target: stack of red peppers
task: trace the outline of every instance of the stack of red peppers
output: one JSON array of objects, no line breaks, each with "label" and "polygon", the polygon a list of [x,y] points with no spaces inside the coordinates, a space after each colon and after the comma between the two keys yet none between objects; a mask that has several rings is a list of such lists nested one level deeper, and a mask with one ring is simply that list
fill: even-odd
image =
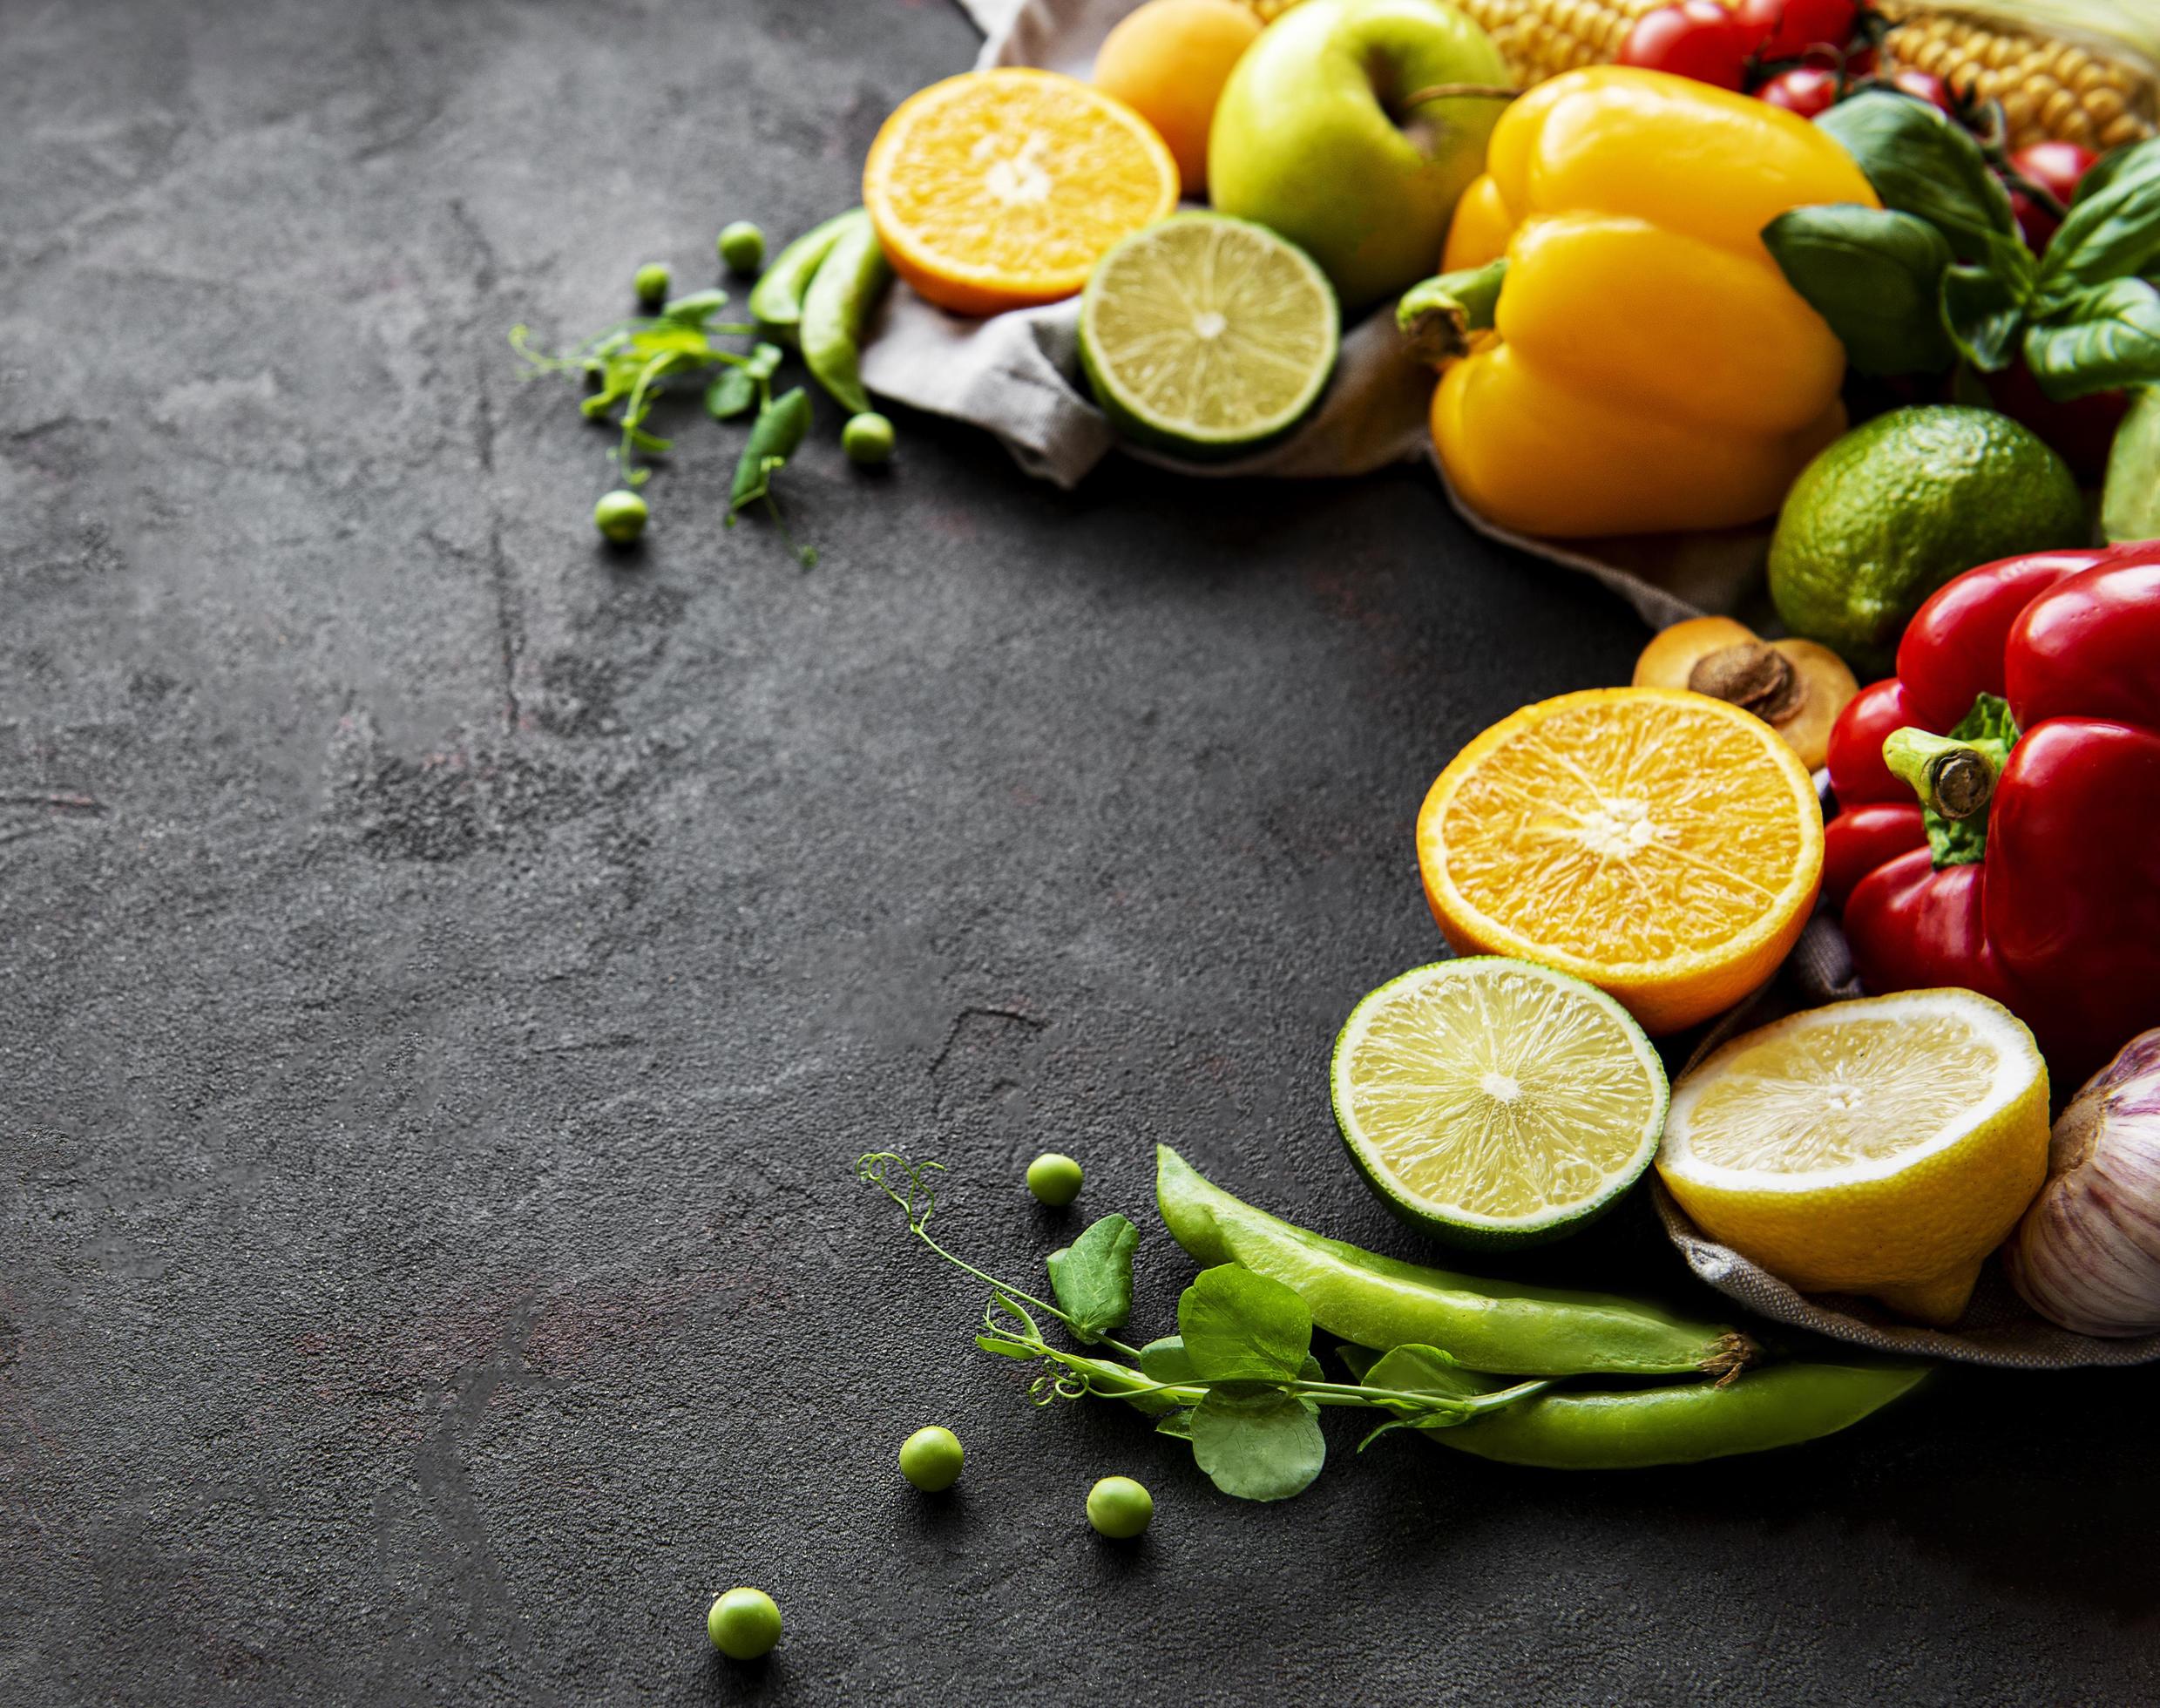
[{"label": "stack of red peppers", "polygon": [[1832,734],[1827,762],[1839,810],[1827,830],[1824,890],[1842,913],[1857,972],[1871,993],[1957,985],[2001,1000],[2035,1029],[2060,1086],[2073,1087],[2135,1034],[2160,1024],[2160,540],[2100,550],[2048,552],[1981,566],[1945,585],[1918,612],[1899,647],[1896,677],[1870,686],[1848,705]]}]

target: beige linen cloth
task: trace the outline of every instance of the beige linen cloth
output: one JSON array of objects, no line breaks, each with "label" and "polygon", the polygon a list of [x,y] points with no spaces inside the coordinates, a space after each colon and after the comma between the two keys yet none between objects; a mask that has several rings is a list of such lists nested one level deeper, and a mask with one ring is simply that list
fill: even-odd
[{"label": "beige linen cloth", "polygon": [[[1409,357],[1393,325],[1392,303],[1380,305],[1345,331],[1337,370],[1317,415],[1288,440],[1254,458],[1199,468],[1123,444],[1090,399],[1077,362],[1077,300],[976,320],[945,314],[900,284],[889,294],[863,353],[862,376],[871,392],[917,409],[972,423],[994,434],[1026,471],[1069,489],[1112,451],[1203,477],[1349,477],[1431,457],[1427,415],[1434,382],[1430,369]],[[1563,543],[1540,540],[1494,526],[1456,505],[1477,532],[1595,579],[1626,600],[1654,627],[1708,611],[1733,611],[1759,587],[1768,531]],[[1026,64],[1087,77],[1103,37],[1139,0],[959,0],[986,34],[978,66]]]},{"label": "beige linen cloth", "polygon": [[[1079,377],[1075,301],[975,321],[945,314],[900,285],[890,291],[863,356],[863,376],[870,390],[918,409],[973,423],[993,433],[1026,471],[1069,489],[1113,451],[1202,476],[1346,477],[1432,456],[1426,419],[1433,378],[1403,350],[1386,304],[1346,331],[1337,369],[1317,416],[1288,441],[1252,459],[1197,469],[1121,444]],[[1696,1229],[1660,1184],[1652,1186],[1667,1234],[1698,1278],[1763,1317],[1878,1351],[2033,1370],[2160,1360],[2160,1337],[2101,1340],[2054,1327],[2024,1307],[1994,1261],[1963,1320],[1950,1332],[1914,1327],[1859,1298],[1806,1297]],[[1758,587],[1768,530],[1561,544],[1520,536],[1489,524],[1455,504],[1478,532],[1593,577],[1623,597],[1655,627],[1707,611],[1731,611]],[[978,65],[1029,64],[1086,77],[1103,37],[1139,0],[958,0],[986,34]],[[1716,1023],[1693,1057],[1696,1061],[1731,1036],[1785,1012],[1859,994],[1844,942],[1832,920],[1818,915],[1772,985]]]}]

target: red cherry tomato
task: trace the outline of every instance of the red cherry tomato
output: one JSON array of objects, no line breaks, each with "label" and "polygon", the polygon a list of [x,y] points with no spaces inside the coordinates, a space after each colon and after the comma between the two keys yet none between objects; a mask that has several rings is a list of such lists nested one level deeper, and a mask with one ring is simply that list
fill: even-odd
[{"label": "red cherry tomato", "polygon": [[[2073,142],[2051,140],[2031,145],[2011,154],[2008,161],[2012,169],[2067,206],[2074,195],[2079,181],[2100,157],[2092,151]],[[2028,246],[2037,253],[2044,250],[2060,222],[2055,215],[2019,188],[2012,186],[2009,193],[2019,227]]]},{"label": "red cherry tomato", "polygon": [[1735,19],[1716,0],[1681,0],[1681,3],[1659,7],[1641,16],[1624,40],[1617,59],[1622,64],[1663,71],[1737,92],[1743,88],[1750,42]]},{"label": "red cherry tomato", "polygon": [[1836,72],[1815,66],[1803,66],[1780,72],[1754,91],[1758,99],[1811,119],[1837,103],[1839,92],[1839,78]]},{"label": "red cherry tomato", "polygon": [[1886,81],[1899,91],[1930,103],[1947,113],[1953,112],[1953,105],[1950,91],[1941,78],[1910,67],[1901,67],[1891,72]]},{"label": "red cherry tomato", "polygon": [[1814,54],[1833,57],[1841,53],[1852,34],[1859,13],[1854,0],[1741,0],[1734,14],[1756,51],[1765,59],[1790,59]]}]

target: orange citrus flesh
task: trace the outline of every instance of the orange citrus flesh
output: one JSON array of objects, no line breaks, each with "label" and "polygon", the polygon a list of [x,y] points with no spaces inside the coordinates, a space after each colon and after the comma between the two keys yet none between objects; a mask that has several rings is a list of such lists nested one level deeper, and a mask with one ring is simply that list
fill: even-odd
[{"label": "orange citrus flesh", "polygon": [[1652,1034],[1673,1033],[1729,1006],[1767,979],[1799,935],[1819,885],[1823,842],[1820,807],[1806,769],[1771,727],[1730,703],[1682,690],[1627,688],[1573,693],[1527,707],[1475,738],[1436,779],[1419,818],[1419,853],[1427,899],[1445,937],[1458,952],[1513,955],[1568,972],[1610,993]]},{"label": "orange citrus flesh", "polygon": [[926,87],[896,108],[872,143],[864,170],[863,197],[886,254],[898,274],[925,298],[958,313],[986,315],[1072,295],[1082,288],[1096,261],[1120,239],[1172,212],[1179,196],[1179,173],[1168,149],[1148,123],[1125,104],[1072,78],[1033,69],[1003,68],[953,77]]}]

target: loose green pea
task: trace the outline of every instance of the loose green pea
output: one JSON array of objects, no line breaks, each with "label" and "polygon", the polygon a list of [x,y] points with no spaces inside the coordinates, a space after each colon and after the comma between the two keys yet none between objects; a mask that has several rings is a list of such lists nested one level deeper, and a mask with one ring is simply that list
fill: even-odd
[{"label": "loose green pea", "polygon": [[843,451],[850,461],[860,465],[881,464],[892,458],[897,437],[892,422],[880,412],[866,411],[852,415],[843,427],[842,442]]},{"label": "loose green pea", "polygon": [[782,1616],[774,1600],[763,1591],[749,1587],[735,1587],[716,1598],[708,1611],[707,1629],[711,1645],[729,1658],[741,1661],[755,1659],[768,1654],[778,1642],[782,1632]]},{"label": "loose green pea", "polygon": [[1087,1496],[1086,1508],[1088,1522],[1099,1534],[1112,1540],[1127,1540],[1140,1535],[1150,1524],[1154,1509],[1151,1494],[1140,1482],[1125,1476],[1109,1476],[1096,1481]]},{"label": "loose green pea", "polygon": [[761,228],[750,220],[736,220],[727,225],[719,234],[716,246],[721,261],[733,272],[745,275],[755,272],[762,262],[765,250],[765,239]]},{"label": "loose green pea", "polygon": [[653,261],[640,267],[634,274],[634,290],[640,304],[648,309],[657,309],[664,304],[670,288],[671,274],[667,264]]},{"label": "loose green pea", "polygon": [[1028,1165],[1026,1178],[1029,1191],[1044,1205],[1060,1209],[1073,1203],[1081,1190],[1083,1173],[1080,1165],[1071,1156],[1060,1153],[1043,1153]]},{"label": "loose green pea", "polygon": [[644,533],[649,517],[648,506],[640,495],[625,488],[606,492],[596,504],[593,512],[593,523],[599,532],[613,544],[626,545],[635,541]]},{"label": "loose green pea", "polygon": [[951,1488],[961,1474],[964,1454],[961,1443],[952,1431],[941,1426],[928,1426],[913,1432],[902,1445],[898,1457],[901,1472],[908,1482],[925,1493],[941,1493]]}]

